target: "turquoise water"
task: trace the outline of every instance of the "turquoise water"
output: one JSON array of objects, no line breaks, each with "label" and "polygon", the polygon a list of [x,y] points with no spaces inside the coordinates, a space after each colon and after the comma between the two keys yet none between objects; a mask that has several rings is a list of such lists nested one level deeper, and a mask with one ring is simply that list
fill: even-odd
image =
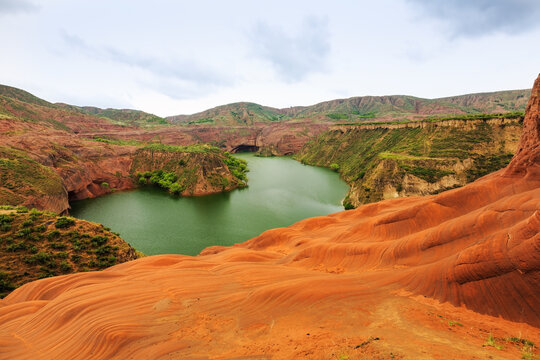
[{"label": "turquoise water", "polygon": [[162,190],[150,187],[133,191],[119,192],[93,199],[88,199],[71,203],[71,215],[75,217],[101,223],[120,233],[121,237],[137,249],[148,255],[174,253],[178,254],[195,255],[206,247],[214,245],[230,245],[250,239],[268,229],[287,226],[305,218],[323,215],[343,210],[341,203],[349,187],[340,179],[338,174],[327,169],[303,165],[287,157],[262,158],[249,154],[234,154],[248,161],[248,169],[249,187],[230,192],[199,197],[173,197]]}]

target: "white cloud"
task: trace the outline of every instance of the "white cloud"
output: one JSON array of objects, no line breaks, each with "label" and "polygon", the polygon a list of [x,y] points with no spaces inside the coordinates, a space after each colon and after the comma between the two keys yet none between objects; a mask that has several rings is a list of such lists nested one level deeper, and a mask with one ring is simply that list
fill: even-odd
[{"label": "white cloud", "polygon": [[[436,97],[481,91],[529,87],[538,73],[540,27],[530,22],[529,0],[516,0],[509,9],[483,13],[482,6],[487,0],[472,1],[450,0],[445,13],[429,4],[419,4],[420,0],[383,0],[379,2],[344,0],[330,4],[322,0],[256,2],[248,0],[214,1],[156,0],[151,3],[140,0],[38,0],[15,2],[36,7],[13,9],[14,1],[0,0],[2,49],[0,60],[0,83],[19,87],[47,100],[105,107],[129,107],[162,115],[192,113],[229,102],[252,101],[275,107],[311,104],[332,98],[371,95],[405,94],[426,97]],[[477,19],[481,32],[465,31],[472,20],[460,23],[460,13]],[[524,19],[522,28],[517,28],[519,15]],[[495,7],[503,0],[492,0]],[[497,17],[506,12],[507,20]]]},{"label": "white cloud", "polygon": [[258,22],[251,31],[250,36],[252,47],[255,54],[262,59],[269,61],[286,81],[299,81],[306,77],[310,73],[322,71],[330,51],[330,47],[328,27],[328,21],[326,18],[308,17],[303,20],[301,27],[297,33],[293,34],[287,34],[284,30],[279,27],[270,25],[265,22]]}]

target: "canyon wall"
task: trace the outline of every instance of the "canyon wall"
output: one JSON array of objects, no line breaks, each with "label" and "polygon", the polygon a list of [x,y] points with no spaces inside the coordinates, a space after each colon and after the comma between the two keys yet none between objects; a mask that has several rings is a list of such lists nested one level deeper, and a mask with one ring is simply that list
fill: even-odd
[{"label": "canyon wall", "polygon": [[270,230],[244,243],[231,247],[210,247],[196,257],[177,255],[154,256],[119,265],[100,273],[94,272],[41,280],[22,286],[0,302],[0,336],[3,352],[11,359],[45,356],[51,358],[257,358],[264,359],[317,358],[344,358],[350,354],[374,358],[517,358],[521,355],[510,348],[495,349],[492,332],[504,333],[503,338],[540,340],[540,305],[537,294],[540,284],[540,149],[538,145],[540,122],[540,76],[535,83],[524,122],[524,131],[517,153],[507,168],[488,175],[468,185],[436,195],[393,199],[326,216],[307,219],[286,228]]},{"label": "canyon wall", "polygon": [[450,189],[462,186],[480,177],[506,166],[517,149],[522,126],[522,118],[493,118],[477,120],[447,120],[432,122],[414,122],[399,124],[376,124],[352,126],[336,126],[309,142],[295,157],[300,161],[307,164],[328,167],[333,166],[351,186],[349,193],[344,203],[348,207],[356,207],[363,204],[397,197],[434,194]]},{"label": "canyon wall", "polygon": [[[246,186],[247,179],[244,174],[246,167],[245,163],[224,153],[217,148],[209,146],[181,147],[156,146],[138,149],[133,159],[131,173],[139,178],[141,184],[152,182],[159,186],[159,179],[152,180],[152,175],[158,171],[170,174],[166,180],[167,184],[161,184],[170,191],[185,196],[195,196],[223,192]],[[243,169],[237,168],[233,165],[242,166],[243,163]]]}]

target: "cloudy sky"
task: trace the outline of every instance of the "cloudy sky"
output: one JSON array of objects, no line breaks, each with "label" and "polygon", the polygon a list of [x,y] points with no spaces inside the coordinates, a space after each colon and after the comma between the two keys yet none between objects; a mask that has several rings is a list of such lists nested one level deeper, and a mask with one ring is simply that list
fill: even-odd
[{"label": "cloudy sky", "polygon": [[276,107],[313,104],[321,101],[354,96],[404,94],[430,98],[485,91],[530,88],[540,69],[540,0],[414,0],[258,1],[88,0],[0,0],[0,83],[21,88],[49,101],[104,107],[141,109],[162,116],[193,113],[218,105],[239,101],[250,101]]}]

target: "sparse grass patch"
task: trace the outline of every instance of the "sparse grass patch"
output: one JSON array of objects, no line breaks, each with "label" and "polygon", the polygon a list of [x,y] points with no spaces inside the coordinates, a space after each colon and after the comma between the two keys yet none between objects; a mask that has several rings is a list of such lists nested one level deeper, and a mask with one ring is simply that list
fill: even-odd
[{"label": "sparse grass patch", "polygon": [[534,343],[532,341],[518,337],[511,337],[505,339],[506,341],[507,342],[515,344],[520,350],[521,352],[521,359],[536,360],[539,358],[536,354],[536,347]]},{"label": "sparse grass patch", "polygon": [[495,348],[499,350],[502,350],[503,348],[503,346],[499,344],[497,344],[496,340],[491,333],[490,333],[488,337],[484,346],[490,346]]}]

